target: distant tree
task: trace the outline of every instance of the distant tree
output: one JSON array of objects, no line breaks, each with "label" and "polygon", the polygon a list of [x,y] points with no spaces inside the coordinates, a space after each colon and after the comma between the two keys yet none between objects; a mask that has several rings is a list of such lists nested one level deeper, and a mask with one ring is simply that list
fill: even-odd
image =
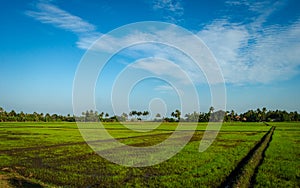
[{"label": "distant tree", "polygon": [[26,116],[24,112],[22,111],[21,111],[18,116],[19,117],[18,120],[19,121],[23,122],[26,121]]},{"label": "distant tree", "polygon": [[250,122],[254,122],[258,121],[258,117],[256,112],[252,110],[250,110],[248,111],[241,116],[246,119],[246,121]]},{"label": "distant tree", "polygon": [[48,112],[45,116],[45,121],[48,122],[52,121],[51,117],[49,113]]},{"label": "distant tree", "polygon": [[141,114],[146,117],[149,115],[149,112],[147,111],[145,111]]},{"label": "distant tree", "polygon": [[186,121],[191,122],[198,122],[199,120],[200,114],[194,111],[193,113],[189,113],[185,115],[186,119]]},{"label": "distant tree", "polygon": [[54,121],[58,121],[58,115],[56,114],[52,114],[51,117],[52,120]]},{"label": "distant tree", "polygon": [[235,117],[237,116],[235,112],[233,111],[235,110],[231,110],[230,115],[230,119],[231,121],[235,121]]},{"label": "distant tree", "polygon": [[177,121],[181,121],[180,120],[181,113],[177,108],[174,113],[173,111],[171,114],[172,117],[177,118]]},{"label": "distant tree", "polygon": [[159,113],[158,112],[155,116],[154,121],[161,121],[162,119],[161,118],[161,114]]},{"label": "distant tree", "polygon": [[262,121],[262,112],[258,107],[255,113],[256,113],[256,121],[260,121],[258,122]]},{"label": "distant tree", "polygon": [[144,111],[142,115],[145,116],[149,115],[149,112],[148,111]]},{"label": "distant tree", "polygon": [[121,116],[123,120],[123,121],[127,121],[128,117],[127,113],[125,113],[123,112]]},{"label": "distant tree", "polygon": [[130,116],[136,119],[137,112],[138,111],[134,110],[130,112],[129,115]]},{"label": "distant tree", "polygon": [[104,112],[101,112],[99,115],[99,120],[102,121],[103,121]]},{"label": "distant tree", "polygon": [[265,106],[264,108],[263,106],[261,114],[262,116],[261,120],[264,121],[266,121],[266,114],[267,110]]},{"label": "distant tree", "polygon": [[208,122],[209,120],[209,114],[207,113],[199,113],[199,117],[198,122]]},{"label": "distant tree", "polygon": [[296,111],[292,112],[290,114],[291,121],[299,121],[300,118],[298,112]]},{"label": "distant tree", "polygon": [[169,118],[167,117],[163,119],[165,122],[175,122],[175,119],[173,118]]},{"label": "distant tree", "polygon": [[135,114],[139,117],[143,114],[141,111],[139,111]]},{"label": "distant tree", "polygon": [[15,111],[13,109],[10,113],[9,111],[8,117],[9,121],[16,121],[17,119],[16,115],[17,117],[17,115]]},{"label": "distant tree", "polygon": [[226,111],[220,110],[212,113],[211,113],[210,117],[210,121],[217,122],[222,122],[224,120],[225,112]]},{"label": "distant tree", "polygon": [[[225,112],[221,110],[214,112],[214,108],[210,107],[207,113],[200,112],[196,112],[185,114],[185,119],[182,120],[187,121],[193,122],[197,121],[199,122],[218,121],[223,121],[223,116],[225,121],[246,121],[250,122],[269,121],[300,121],[300,114],[296,111],[292,112],[288,112],[284,110],[270,110],[268,111],[264,106],[261,111],[258,107],[256,110],[249,110],[245,112],[238,115],[233,110]],[[43,121],[47,122],[52,121],[65,121],[69,122],[78,121],[88,121],[92,122],[97,121],[127,121],[128,116],[125,112],[120,116],[113,116],[109,118],[109,114],[103,112],[98,115],[98,111],[88,110],[82,113],[82,116],[75,116],[68,113],[66,116],[55,114],[50,115],[49,113],[44,114],[35,112],[31,113],[26,113],[22,112],[18,113],[13,110],[9,112],[5,111],[1,106],[0,109],[0,122],[11,121],[17,121],[21,122],[28,121],[34,121],[39,122]],[[162,120],[169,122],[180,121],[181,112],[178,110],[176,110],[170,114],[173,118],[162,118]],[[149,111],[138,111],[134,110],[129,113],[129,116],[135,116],[135,119],[142,120],[141,116],[145,116],[149,115]],[[158,120],[155,118],[161,118],[161,116],[158,112],[155,117],[154,121]],[[102,117],[105,116],[105,119]]]}]

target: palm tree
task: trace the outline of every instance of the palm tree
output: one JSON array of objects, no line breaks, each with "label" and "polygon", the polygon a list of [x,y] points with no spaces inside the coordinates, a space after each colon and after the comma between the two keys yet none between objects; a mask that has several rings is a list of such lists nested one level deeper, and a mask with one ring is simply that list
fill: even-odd
[{"label": "palm tree", "polygon": [[258,107],[256,111],[257,115],[257,119],[258,121],[262,121],[262,112]]},{"label": "palm tree", "polygon": [[262,121],[266,121],[266,113],[267,111],[266,107],[263,107],[262,110],[262,114],[261,112],[262,116]]},{"label": "palm tree", "polygon": [[99,120],[102,121],[103,120],[104,112],[101,112],[99,115]]},{"label": "palm tree", "polygon": [[155,120],[160,120],[161,118],[161,114],[159,113],[157,113],[154,120],[157,121]]},{"label": "palm tree", "polygon": [[128,116],[127,114],[123,112],[121,116],[125,119],[125,122],[127,120]]},{"label": "palm tree", "polygon": [[45,116],[45,121],[47,122],[51,121],[51,117],[49,113],[48,112]]},{"label": "palm tree", "polygon": [[235,120],[235,114],[234,110],[231,110],[230,116],[230,120],[233,121]]},{"label": "palm tree", "polygon": [[139,111],[135,114],[139,117],[137,118],[140,122],[141,120],[140,116],[143,114],[141,111]]},{"label": "palm tree", "polygon": [[149,112],[147,111],[145,111],[141,114],[144,116],[148,116],[149,114]]},{"label": "palm tree", "polygon": [[213,113],[214,109],[215,108],[211,106],[209,109],[209,113]]},{"label": "palm tree", "polygon": [[137,115],[137,112],[138,111],[134,110],[130,112],[129,115],[129,116],[133,116]]},{"label": "palm tree", "polygon": [[173,111],[171,114],[171,116],[177,118],[177,122],[178,120],[179,122],[181,113],[177,108],[174,113]]}]

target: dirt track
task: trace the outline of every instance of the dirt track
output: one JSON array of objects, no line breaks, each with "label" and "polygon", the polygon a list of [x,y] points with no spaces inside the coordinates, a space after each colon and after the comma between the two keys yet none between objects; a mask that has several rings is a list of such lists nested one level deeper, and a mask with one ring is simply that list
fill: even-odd
[{"label": "dirt track", "polygon": [[275,127],[271,127],[270,129],[261,139],[249,152],[238,164],[235,168],[221,185],[220,187],[251,187],[255,182],[256,174],[259,166],[261,165],[264,158],[264,154],[269,145],[270,141],[271,143],[273,133],[275,129]]}]

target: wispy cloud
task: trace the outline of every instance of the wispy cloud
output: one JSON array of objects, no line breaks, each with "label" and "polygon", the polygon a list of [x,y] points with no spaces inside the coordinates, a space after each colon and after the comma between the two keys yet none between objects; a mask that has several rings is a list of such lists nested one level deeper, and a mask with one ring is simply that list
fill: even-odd
[{"label": "wispy cloud", "polygon": [[[265,24],[269,17],[274,14],[284,6],[284,3],[278,1],[271,3],[268,1],[252,2],[244,0],[238,1],[226,1],[227,6],[242,7],[247,11],[253,12],[247,20],[247,22],[233,22],[230,17],[222,17],[213,21],[198,32],[197,34],[206,44],[214,54],[222,70],[227,83],[241,84],[248,83],[266,83],[278,80],[283,80],[288,79],[297,74],[299,74],[298,69],[300,65],[300,57],[298,54],[300,50],[300,19],[292,23],[284,25],[267,25]],[[34,10],[27,11],[26,14],[43,23],[49,24],[76,34],[79,38],[76,44],[79,48],[86,49],[103,34],[96,31],[96,27],[83,19],[57,7],[55,5],[45,2],[40,2],[35,5]],[[138,42],[160,39],[167,41],[178,41],[179,47],[183,49],[187,48],[192,49],[196,52],[200,46],[193,46],[193,39],[180,33],[176,33],[170,28],[152,33],[134,31],[117,37],[106,35],[105,39],[95,45],[93,49],[109,52],[113,52],[117,48]],[[141,57],[137,54],[144,54],[144,56],[165,59],[173,62],[189,75],[191,79],[201,83],[206,81],[204,74],[185,56],[176,50],[160,46],[150,45],[140,45],[131,48],[130,54],[126,55],[133,57]],[[143,61],[135,65],[134,68],[144,70],[160,76],[163,75],[170,77],[175,77],[179,80],[183,76],[182,72],[174,73],[175,69],[169,64],[158,61]],[[169,0],[154,0],[152,5],[154,10],[159,11],[165,11],[165,15],[171,15],[174,19],[181,18],[184,12],[181,1]],[[209,72],[214,72],[214,67],[208,68]],[[184,83],[184,79],[180,81]]]},{"label": "wispy cloud", "polygon": [[260,1],[254,2],[256,1],[242,0],[229,0],[225,2],[227,5],[232,6],[244,6],[249,10],[254,12],[258,12],[262,13],[262,11],[264,8],[268,3],[267,1]]},{"label": "wispy cloud", "polygon": [[164,16],[164,19],[172,23],[177,23],[181,21],[182,21],[182,17],[184,13],[184,8],[183,8],[181,0],[153,0],[152,5],[153,10],[157,11],[161,11]]},{"label": "wispy cloud", "polygon": [[233,7],[238,8],[242,7],[246,8],[246,10],[261,14],[268,14],[271,12],[267,11],[266,10],[266,9],[275,10],[279,4],[283,4],[286,3],[282,1],[282,2],[272,0],[270,1],[258,1],[240,0],[229,0],[225,2],[225,3],[230,6],[235,6]]},{"label": "wispy cloud", "polygon": [[150,72],[154,75],[159,76],[166,79],[171,81],[171,83],[174,82],[178,82],[183,84],[191,82],[189,77],[187,73],[180,67],[176,64],[172,62],[165,59],[152,58],[148,58],[140,61],[132,65],[132,68],[144,70]]},{"label": "wispy cloud", "polygon": [[242,9],[244,12],[243,17],[244,15],[244,20],[247,21],[249,20],[250,22],[248,25],[249,29],[251,26],[253,30],[256,30],[261,29],[262,25],[267,21],[268,17],[275,13],[283,7],[284,7],[287,2],[288,1],[278,1],[274,0],[266,1],[259,1],[239,0],[241,1],[234,0],[230,0],[225,2],[230,8],[232,7],[235,9]]},{"label": "wispy cloud", "polygon": [[[142,70],[146,70],[157,76],[166,76],[183,83],[187,83],[186,74],[188,74],[196,80],[203,82],[203,79],[198,79],[199,74],[195,73],[195,69],[190,67],[191,61],[175,50],[162,48],[161,46],[151,45],[140,45],[132,48],[126,55],[132,58],[136,57],[140,54],[149,55],[153,57],[162,58],[172,61],[176,61],[176,63],[167,63],[163,61],[159,61],[151,62],[147,61],[140,62],[133,67]],[[76,43],[79,48],[84,49],[88,49],[92,43],[100,37],[101,33],[96,31],[96,27],[81,18],[61,9],[54,5],[47,2],[40,2],[35,5],[35,10],[31,10],[26,12],[27,15],[34,18],[39,21],[46,24],[50,24],[56,27],[72,32],[77,35],[78,35],[79,39]],[[139,43],[144,41],[148,42],[152,40],[155,41],[168,37],[169,42],[180,39],[182,45],[189,45],[182,41],[192,40],[178,33],[174,33],[171,29],[166,29],[150,33],[139,31],[132,32],[128,34],[123,34],[119,37],[111,36],[107,33],[100,43],[94,44],[92,50],[95,50],[110,53],[119,48],[139,42]],[[154,9],[162,9],[174,15],[182,16],[183,10],[179,1],[162,0],[164,1],[154,1]],[[177,66],[183,66],[187,69],[181,69]],[[182,64],[178,63],[180,60]],[[174,75],[175,70],[177,71]]]},{"label": "wispy cloud", "polygon": [[268,83],[277,80],[283,80],[288,79],[299,73],[297,69],[300,67],[300,58],[297,54],[300,50],[300,20],[288,25],[270,25],[266,26],[265,23],[269,16],[273,14],[285,4],[275,3],[270,7],[266,7],[266,4],[261,3],[257,4],[251,4],[247,1],[230,1],[230,6],[241,6],[241,4],[246,5],[250,11],[254,11],[258,14],[253,16],[248,23],[234,23],[225,18],[223,19],[217,20],[206,26],[203,30],[199,31],[198,36],[204,40],[204,41],[214,54],[222,69],[226,82],[239,84],[248,83]]},{"label": "wispy cloud", "polygon": [[179,95],[182,96],[184,95],[184,93],[182,89],[176,88],[171,87],[173,86],[167,85],[159,85],[155,87],[154,90],[159,92],[161,93],[165,93],[169,94],[175,92]]},{"label": "wispy cloud", "polygon": [[154,88],[156,89],[153,90],[160,91],[173,91],[174,89],[174,88],[168,85],[160,85]]},{"label": "wispy cloud", "polygon": [[124,47],[130,47],[118,54],[126,59],[130,59],[132,61],[147,57],[152,57],[139,62],[132,66],[132,68],[147,71],[157,76],[165,76],[183,84],[196,83],[207,83],[208,81],[212,84],[217,83],[222,83],[223,80],[218,73],[218,68],[209,52],[199,38],[186,31],[178,29],[178,27],[171,25],[166,26],[159,25],[155,28],[155,23],[144,23],[144,28],[139,25],[137,27],[132,25],[130,29],[132,32],[124,31],[115,35],[108,34],[104,35],[99,42],[94,44],[90,50],[112,53],[116,53]]},{"label": "wispy cloud", "polygon": [[89,33],[86,33],[82,35],[79,35],[79,39],[76,43],[78,48],[85,49],[89,49],[94,42],[101,36],[102,36],[102,34],[97,32],[93,32]]},{"label": "wispy cloud", "polygon": [[34,5],[34,10],[29,10],[25,12],[26,14],[27,15],[43,23],[52,25],[55,27],[66,30],[67,31],[73,32],[74,34],[78,35],[79,39],[79,42],[77,43],[79,48],[87,49],[90,44],[98,37],[102,34],[96,31],[96,26],[93,25],[79,17],[72,14],[66,11],[61,9],[54,5],[49,3],[50,2],[43,2],[41,1]]}]

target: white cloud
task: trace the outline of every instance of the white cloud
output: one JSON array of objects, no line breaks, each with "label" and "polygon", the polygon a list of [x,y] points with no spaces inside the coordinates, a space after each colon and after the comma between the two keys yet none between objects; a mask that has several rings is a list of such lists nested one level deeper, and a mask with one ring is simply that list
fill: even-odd
[{"label": "white cloud", "polygon": [[167,10],[171,12],[177,13],[179,10],[180,14],[183,10],[183,9],[181,5],[181,2],[180,1],[170,0],[155,0],[153,3],[153,8],[156,9],[163,9]]},{"label": "white cloud", "polygon": [[[266,1],[259,1],[239,0],[230,0],[225,2],[228,6],[232,6],[236,9],[242,9],[244,13],[243,15],[245,20],[249,19],[252,22],[248,25],[249,29],[256,30],[257,30],[261,29],[262,25],[266,22],[268,17],[276,12],[276,11],[281,9],[288,2],[286,1],[278,1],[274,0]],[[235,16],[237,15],[232,15]]]},{"label": "white cloud", "polygon": [[265,1],[260,1],[256,2],[247,0],[229,0],[225,2],[227,5],[232,6],[242,6],[247,7],[248,10],[255,12],[260,12],[261,14],[262,10],[271,2]]},{"label": "white cloud", "polygon": [[180,83],[184,84],[191,83],[191,81],[189,77],[187,72],[186,72],[180,67],[176,64],[170,61],[165,59],[151,58],[146,58],[148,59],[143,59],[139,61],[132,65],[132,68],[137,69],[144,70],[149,72],[156,76],[164,77],[174,82]]},{"label": "white cloud", "polygon": [[97,38],[102,34],[98,32],[96,32],[96,27],[92,24],[91,24],[79,17],[71,14],[70,13],[59,8],[58,7],[47,2],[40,2],[35,5],[35,10],[26,11],[27,15],[34,18],[39,21],[43,23],[50,24],[56,27],[72,32],[77,35],[78,35],[79,39],[77,43],[78,47],[83,49],[87,49],[92,43]]},{"label": "white cloud", "polygon": [[[118,37],[107,34],[103,35],[97,32],[95,26],[85,21],[81,18],[73,15],[51,4],[41,2],[36,5],[36,11],[27,11],[26,14],[44,23],[52,24],[53,26],[70,31],[78,35],[79,39],[76,43],[79,48],[84,49],[88,49],[100,36],[104,36],[99,43],[95,43],[92,50],[94,50],[111,53],[120,48],[137,43],[153,41],[163,41],[164,37],[168,41],[172,41],[176,40],[179,41],[180,46],[188,46],[191,44],[186,44],[187,41],[192,41],[189,36],[185,36],[180,33],[174,33],[171,28],[165,28],[167,29],[151,32],[145,32],[133,29],[132,32],[126,34],[122,34]],[[184,69],[178,69],[178,74],[174,74],[174,69],[167,64],[159,62],[153,63],[147,63],[143,62],[139,64],[140,68],[146,70],[146,69],[150,72],[157,75],[163,75],[172,77],[177,76],[178,80],[184,83],[186,81],[182,75],[182,70],[183,70],[198,82],[203,82],[203,78],[199,79],[199,73],[195,72],[195,68],[191,66],[191,60],[176,51],[176,50],[161,48],[161,46],[149,45],[140,45],[136,46],[133,46],[130,51],[127,51],[127,56],[132,58],[136,57],[141,53],[155,57],[169,59],[175,61],[180,67],[184,67]],[[155,6],[154,4],[155,9],[163,9],[180,15],[182,10],[180,2],[170,1],[156,1]]]},{"label": "white cloud", "polygon": [[[123,57],[135,60],[142,58],[152,57],[154,60],[147,59],[147,61],[142,61],[133,66],[134,68],[146,70],[155,75],[182,78],[178,79],[182,83],[186,83],[191,82],[183,76],[184,72],[195,83],[206,83],[207,81],[206,76],[210,76],[209,83],[222,83],[223,79],[217,74],[218,68],[216,64],[214,64],[214,59],[209,56],[209,53],[204,45],[198,37],[173,25],[169,25],[162,29],[161,25],[155,26],[155,24],[144,23],[144,28],[139,25],[132,25],[129,30],[135,32],[129,32],[126,30],[114,31],[118,33],[111,33],[103,35],[100,41],[94,44],[93,48],[91,50],[111,53],[115,53],[122,49],[131,46],[121,53]],[[167,60],[173,63],[166,63],[161,60]]]},{"label": "white cloud", "polygon": [[78,48],[85,49],[89,49],[90,46],[91,48],[91,46],[98,38],[102,36],[102,34],[93,32],[91,33],[87,33],[79,36],[79,40],[76,43]]},{"label": "white cloud", "polygon": [[83,20],[79,17],[73,15],[63,10],[62,10],[55,6],[50,4],[44,3],[39,3],[36,5],[37,11],[27,11],[26,14],[40,21],[43,23],[48,23],[60,28],[68,30],[77,33],[82,33],[86,32],[95,31],[95,26]]},{"label": "white cloud", "polygon": [[[252,3],[246,1],[227,1],[228,6],[245,6],[250,11],[255,13],[253,17],[249,18],[250,22],[246,23],[232,23],[230,18],[226,18],[215,20],[200,30],[197,34],[206,44],[214,54],[222,70],[226,83],[242,84],[247,83],[266,83],[278,80],[282,80],[290,78],[298,73],[297,69],[300,65],[300,56],[298,56],[300,49],[300,20],[288,25],[277,25],[263,26],[267,19],[271,15],[284,5],[279,2],[273,4],[262,2]],[[105,39],[95,45],[93,49],[112,53],[115,49],[139,42],[160,41],[176,41],[178,49],[172,49],[160,46],[150,45],[138,45],[133,47],[125,55],[132,57],[139,57],[140,54],[150,57],[165,59],[173,62],[193,80],[199,83],[207,82],[205,76],[188,57],[199,52],[199,46],[193,44],[194,38],[183,33],[174,32],[173,28],[164,28],[166,29],[153,32],[143,32],[132,29],[133,32],[124,34],[118,36],[106,35]],[[77,47],[87,49],[102,34],[96,31],[96,27],[79,17],[73,15],[51,4],[39,2],[36,6],[36,11],[27,11],[26,14],[44,23],[52,24],[56,27],[70,31],[78,35]],[[154,74],[180,78],[182,74],[178,72],[167,64],[159,61],[151,62],[142,61],[135,65],[135,68],[146,70]],[[155,0],[153,3],[153,9],[158,10],[166,10],[169,15],[175,15],[179,17],[183,15],[183,9],[180,1],[168,0]],[[205,73],[212,75],[216,68],[202,62],[202,66],[206,67]],[[182,49],[190,49],[191,54],[184,54],[178,51]]]},{"label": "white cloud", "polygon": [[184,95],[184,91],[182,90],[183,88],[182,89],[176,88],[171,87],[173,86],[167,85],[159,85],[155,87],[154,90],[155,90],[162,93],[166,93],[170,94],[171,92],[175,92],[179,95],[182,96]]},{"label": "white cloud", "polygon": [[[253,21],[246,24],[233,23],[226,19],[221,20],[217,20],[206,26],[203,30],[199,31],[198,36],[203,39],[215,56],[222,69],[226,82],[238,84],[249,83],[268,83],[277,80],[284,80],[290,78],[298,73],[297,69],[300,65],[300,58],[297,54],[300,50],[300,20],[297,21],[289,25],[278,25],[264,26],[263,24],[268,17],[270,15],[280,7],[277,3],[275,7],[268,8],[267,13],[265,12],[257,16],[258,20],[253,18]],[[231,2],[234,4],[238,4],[241,2]]]},{"label": "white cloud", "polygon": [[172,91],[175,89],[171,86],[167,85],[160,85],[154,88],[156,89],[154,90],[159,91]]},{"label": "white cloud", "polygon": [[182,21],[182,17],[184,13],[184,9],[180,0],[153,0],[152,5],[153,10],[158,11],[162,11],[164,15],[164,19],[172,23],[177,23],[181,21]]}]

